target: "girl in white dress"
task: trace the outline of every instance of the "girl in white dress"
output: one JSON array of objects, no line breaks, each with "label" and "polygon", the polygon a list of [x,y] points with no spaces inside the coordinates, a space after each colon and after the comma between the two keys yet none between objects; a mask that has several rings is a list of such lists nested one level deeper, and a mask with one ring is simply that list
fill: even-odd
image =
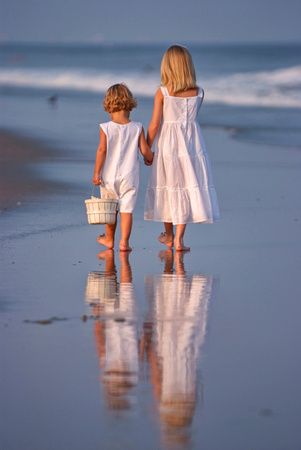
[{"label": "girl in white dress", "polygon": [[[148,165],[152,163],[153,155],[146,141],[143,128],[141,123],[130,121],[130,112],[137,104],[130,90],[123,84],[115,84],[109,88],[104,99],[104,109],[111,115],[111,121],[100,124],[100,142],[97,150],[94,170],[93,181],[94,185],[100,185],[108,192],[112,193],[119,201],[121,237],[119,248],[122,251],[131,251],[129,244],[129,240],[132,227],[132,215],[135,205],[137,197],[139,182],[139,164],[138,155],[139,149]],[[116,227],[116,223],[114,224],[105,226],[105,234],[101,235],[97,238],[98,242],[110,249],[114,248],[114,242]]]},{"label": "girl in white dress", "polygon": [[[200,127],[197,118],[198,112],[204,99],[204,90],[197,86],[194,66],[190,53],[185,47],[174,45],[167,50],[163,57],[161,65],[161,86],[155,94],[153,114],[148,131],[148,144],[154,148],[155,153],[153,166],[147,189],[144,220],[150,220],[164,222],[165,230],[158,238],[160,242],[179,251],[190,250],[184,244],[184,234],[187,223],[212,223],[219,219],[219,209],[215,189],[213,183],[210,165]],[[174,224],[176,229],[174,234]]]}]

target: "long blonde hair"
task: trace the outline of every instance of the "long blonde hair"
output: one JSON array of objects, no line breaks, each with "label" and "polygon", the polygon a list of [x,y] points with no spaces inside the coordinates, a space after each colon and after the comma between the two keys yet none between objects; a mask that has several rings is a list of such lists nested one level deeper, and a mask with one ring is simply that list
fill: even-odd
[{"label": "long blonde hair", "polygon": [[162,59],[161,66],[161,84],[164,86],[169,87],[173,94],[191,89],[197,88],[195,70],[192,58],[187,48],[179,45],[173,45],[167,49]]}]

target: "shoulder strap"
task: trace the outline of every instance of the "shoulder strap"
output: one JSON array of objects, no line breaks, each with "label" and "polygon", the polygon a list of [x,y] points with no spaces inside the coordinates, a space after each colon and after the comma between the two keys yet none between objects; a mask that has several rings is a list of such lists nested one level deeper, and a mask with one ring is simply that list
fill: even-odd
[{"label": "shoulder strap", "polygon": [[204,89],[200,87],[199,86],[199,91],[198,96],[200,99],[201,100],[200,105],[201,106],[203,102],[204,98]]},{"label": "shoulder strap", "polygon": [[160,88],[162,93],[163,93],[163,95],[168,97],[169,95],[167,88],[165,86],[161,86]]}]

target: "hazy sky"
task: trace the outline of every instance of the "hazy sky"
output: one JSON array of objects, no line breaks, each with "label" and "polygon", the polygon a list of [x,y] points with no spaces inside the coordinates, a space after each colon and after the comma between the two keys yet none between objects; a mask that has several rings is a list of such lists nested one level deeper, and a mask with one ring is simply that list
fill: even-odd
[{"label": "hazy sky", "polygon": [[199,42],[256,41],[301,41],[301,0],[152,0],[148,1],[142,0],[6,0],[0,0],[1,8],[0,39],[11,41],[92,41],[125,42],[174,41],[178,42],[193,41]]}]

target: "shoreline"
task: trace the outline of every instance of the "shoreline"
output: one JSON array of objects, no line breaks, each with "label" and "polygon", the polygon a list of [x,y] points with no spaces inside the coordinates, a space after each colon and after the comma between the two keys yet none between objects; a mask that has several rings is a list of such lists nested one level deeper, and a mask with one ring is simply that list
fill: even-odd
[{"label": "shoreline", "polygon": [[21,202],[25,200],[30,196],[39,193],[48,193],[57,187],[60,184],[45,178],[37,171],[39,163],[51,160],[59,154],[59,150],[48,146],[40,140],[9,131],[5,129],[0,129],[0,161],[1,165],[0,172],[0,212],[20,206]]}]

